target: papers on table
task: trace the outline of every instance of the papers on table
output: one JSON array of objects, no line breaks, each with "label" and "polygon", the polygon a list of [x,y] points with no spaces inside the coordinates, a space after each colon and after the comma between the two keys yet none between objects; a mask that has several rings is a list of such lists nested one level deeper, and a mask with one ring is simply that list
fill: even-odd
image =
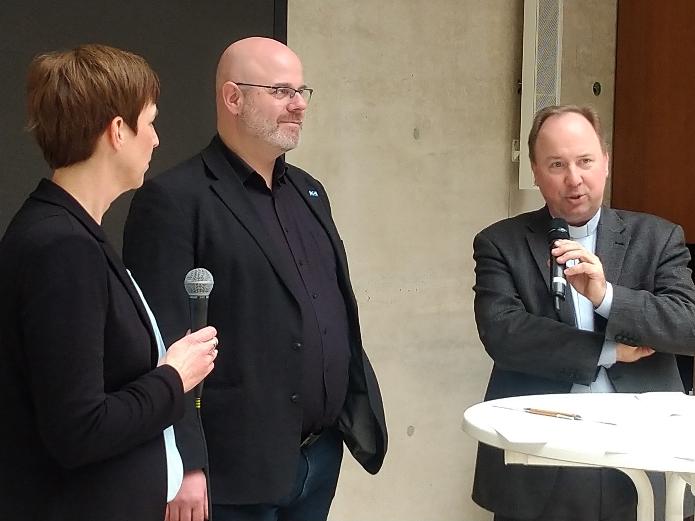
[{"label": "papers on table", "polygon": [[[636,394],[615,393],[609,396],[598,394],[584,395],[568,400],[566,395],[550,395],[508,398],[499,405],[492,403],[488,411],[490,424],[504,440],[513,444],[560,444],[568,447],[581,446],[583,451],[594,451],[609,454],[627,454],[638,453],[643,457],[648,449],[656,458],[671,457],[695,462],[695,397],[679,393],[658,393]],[[557,417],[525,411],[530,408],[562,413]],[[576,416],[582,419],[567,419],[572,416]]]}]

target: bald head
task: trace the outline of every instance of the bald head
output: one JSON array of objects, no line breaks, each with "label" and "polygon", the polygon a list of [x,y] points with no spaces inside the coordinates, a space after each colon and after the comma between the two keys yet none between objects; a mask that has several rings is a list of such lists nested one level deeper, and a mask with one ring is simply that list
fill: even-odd
[{"label": "bald head", "polygon": [[[284,44],[268,38],[252,37],[235,42],[226,49],[219,60],[216,78],[217,131],[225,144],[250,164],[254,156],[271,168],[276,158],[283,153],[297,147],[308,102],[300,92],[305,92],[302,64],[297,55]],[[310,96],[312,90],[306,89]]]},{"label": "bald head", "polygon": [[295,53],[285,45],[275,40],[261,37],[250,37],[232,43],[223,53],[218,63],[216,78],[216,89],[218,93],[223,84],[230,81],[235,82],[263,84],[269,85],[286,82],[289,75],[296,75],[298,70],[301,74],[302,68],[301,62]]}]

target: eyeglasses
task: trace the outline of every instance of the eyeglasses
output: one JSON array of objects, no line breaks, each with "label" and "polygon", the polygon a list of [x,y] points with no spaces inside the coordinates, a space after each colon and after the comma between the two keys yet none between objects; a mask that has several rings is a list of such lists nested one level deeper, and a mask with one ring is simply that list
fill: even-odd
[{"label": "eyeglasses", "polygon": [[249,83],[233,82],[239,86],[243,86],[263,88],[269,89],[271,95],[278,100],[293,99],[296,94],[299,94],[307,104],[309,103],[313,93],[313,89],[304,87],[297,89],[287,86],[277,86],[253,84]]}]

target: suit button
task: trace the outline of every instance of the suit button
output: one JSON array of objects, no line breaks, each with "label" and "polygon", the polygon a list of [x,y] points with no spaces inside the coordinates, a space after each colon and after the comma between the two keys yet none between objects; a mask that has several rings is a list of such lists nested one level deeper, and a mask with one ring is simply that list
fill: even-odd
[{"label": "suit button", "polygon": [[299,400],[299,395],[295,393],[290,396],[290,401],[293,403],[297,403]]},{"label": "suit button", "polygon": [[298,351],[301,349],[302,345],[300,342],[296,342],[292,343],[292,349],[296,351]]}]

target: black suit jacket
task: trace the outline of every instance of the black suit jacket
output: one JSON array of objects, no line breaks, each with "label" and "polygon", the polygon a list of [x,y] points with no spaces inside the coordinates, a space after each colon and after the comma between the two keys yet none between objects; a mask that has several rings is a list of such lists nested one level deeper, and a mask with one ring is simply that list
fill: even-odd
[{"label": "black suit jacket", "polygon": [[[603,208],[597,232],[596,254],[601,260],[607,280],[614,288],[613,304],[608,321],[595,314],[596,332],[576,329],[571,297],[564,302],[558,315],[554,309],[549,289],[549,254],[546,235],[551,217],[546,208],[495,223],[478,234],[474,240],[474,258],[476,263],[475,316],[481,341],[494,362],[485,400],[511,396],[569,392],[574,383],[588,384],[594,380],[603,343],[605,338],[629,345],[652,347],[658,352],[635,363],[617,363],[608,370],[608,375],[617,392],[684,391],[673,353],[692,354],[695,350],[695,290],[687,264],[690,258],[680,227],[655,216]],[[533,519],[542,513],[553,489],[557,469],[504,465],[502,451],[482,444],[479,448],[473,495],[478,504],[505,517]]]},{"label": "black suit jacket", "polygon": [[159,356],[147,314],[119,258],[110,248],[100,227],[70,195],[48,180],[43,180],[13,219],[0,245],[0,334],[0,394],[5,402],[0,430],[0,518],[9,520],[162,521],[166,502],[166,466],[162,430],[183,415],[183,388],[177,372],[169,366],[156,367]]},{"label": "black suit jacket", "polygon": [[[133,271],[155,313],[166,338],[182,335],[190,325],[188,306],[182,280],[193,267],[206,267],[216,279],[209,303],[208,322],[217,328],[220,344],[215,370],[206,380],[202,404],[202,417],[208,449],[213,503],[249,504],[275,501],[288,493],[294,481],[301,433],[301,397],[296,397],[301,380],[302,325],[299,304],[287,284],[290,266],[286,266],[256,213],[239,178],[225,158],[221,140],[216,136],[208,147],[188,161],[147,182],[134,197],[124,233],[124,261]],[[339,283],[345,300],[350,328],[351,359],[348,396],[338,425],[352,454],[369,472],[376,473],[381,466],[388,444],[382,404],[376,378],[362,346],[355,298],[350,283],[345,251],[331,216],[328,198],[320,183],[303,171],[288,164],[287,178],[296,186],[328,234],[336,254]],[[176,426],[177,440],[187,470],[206,466],[204,441],[188,407],[189,419]]]}]

